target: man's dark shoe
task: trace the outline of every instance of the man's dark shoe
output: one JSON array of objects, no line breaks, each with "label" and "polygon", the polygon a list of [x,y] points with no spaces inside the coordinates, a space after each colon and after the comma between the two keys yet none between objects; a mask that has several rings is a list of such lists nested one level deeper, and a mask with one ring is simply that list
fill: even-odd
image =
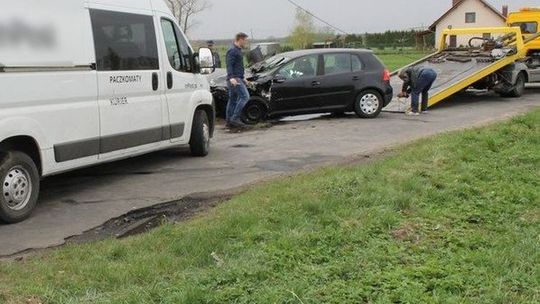
[{"label": "man's dark shoe", "polygon": [[234,128],[241,129],[249,129],[249,126],[244,123],[241,121],[233,121],[231,123],[230,121],[230,125]]}]

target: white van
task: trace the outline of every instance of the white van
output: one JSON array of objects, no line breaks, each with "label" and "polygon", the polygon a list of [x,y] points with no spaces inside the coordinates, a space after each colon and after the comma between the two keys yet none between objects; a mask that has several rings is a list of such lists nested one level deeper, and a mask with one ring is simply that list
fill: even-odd
[{"label": "white van", "polygon": [[213,67],[211,50],[202,49],[195,53],[163,0],[27,0],[13,1],[0,11],[0,180],[2,184],[0,199],[0,220],[9,223],[19,222],[29,217],[37,203],[41,178],[74,169],[113,161],[175,146],[189,145],[193,156],[207,156],[214,127],[214,108],[207,80],[199,71]]}]

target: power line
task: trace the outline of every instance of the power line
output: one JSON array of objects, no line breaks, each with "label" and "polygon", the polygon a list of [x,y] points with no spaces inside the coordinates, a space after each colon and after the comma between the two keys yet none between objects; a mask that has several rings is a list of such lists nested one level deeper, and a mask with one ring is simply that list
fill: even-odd
[{"label": "power line", "polygon": [[309,15],[321,22],[333,29],[344,34],[348,35],[349,33],[333,25],[319,17],[314,14],[308,10],[303,7],[292,0],[288,0],[288,2],[300,9],[302,10]]}]

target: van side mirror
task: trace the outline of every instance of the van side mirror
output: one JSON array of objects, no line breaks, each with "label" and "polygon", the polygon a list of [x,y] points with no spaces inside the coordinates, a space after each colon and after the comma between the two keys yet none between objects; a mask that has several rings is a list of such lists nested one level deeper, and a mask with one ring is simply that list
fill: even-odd
[{"label": "van side mirror", "polygon": [[208,48],[200,48],[198,54],[198,61],[201,73],[204,74],[210,74],[214,72],[215,70],[215,66],[214,57],[212,51]]}]

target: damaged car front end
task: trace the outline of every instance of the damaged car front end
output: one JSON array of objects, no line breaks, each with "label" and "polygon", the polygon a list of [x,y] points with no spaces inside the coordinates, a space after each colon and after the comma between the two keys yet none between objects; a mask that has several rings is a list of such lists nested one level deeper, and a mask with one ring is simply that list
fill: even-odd
[{"label": "damaged car front end", "polygon": [[[275,80],[273,76],[273,72],[280,64],[290,59],[284,56],[277,55],[252,66],[246,72],[246,79],[249,83],[247,87],[250,94],[250,100],[244,110],[244,115],[243,119],[245,123],[251,124],[255,124],[266,119],[270,109],[272,98],[272,85]],[[208,77],[217,112],[220,117],[225,118],[227,105],[229,97],[229,92],[227,82],[227,73],[225,69],[218,69]]]},{"label": "damaged car front end", "polygon": [[[355,112],[360,118],[375,118],[392,99],[393,92],[390,83],[390,74],[378,58],[370,50],[352,49],[322,49],[320,50],[303,50],[279,54],[250,67],[246,74],[248,82],[248,90],[251,96],[243,112],[243,121],[248,124],[256,124],[268,118],[277,118],[286,116],[322,113],[336,113]],[[222,70],[209,79],[216,106],[221,116],[225,116],[229,96],[226,71]]]}]

